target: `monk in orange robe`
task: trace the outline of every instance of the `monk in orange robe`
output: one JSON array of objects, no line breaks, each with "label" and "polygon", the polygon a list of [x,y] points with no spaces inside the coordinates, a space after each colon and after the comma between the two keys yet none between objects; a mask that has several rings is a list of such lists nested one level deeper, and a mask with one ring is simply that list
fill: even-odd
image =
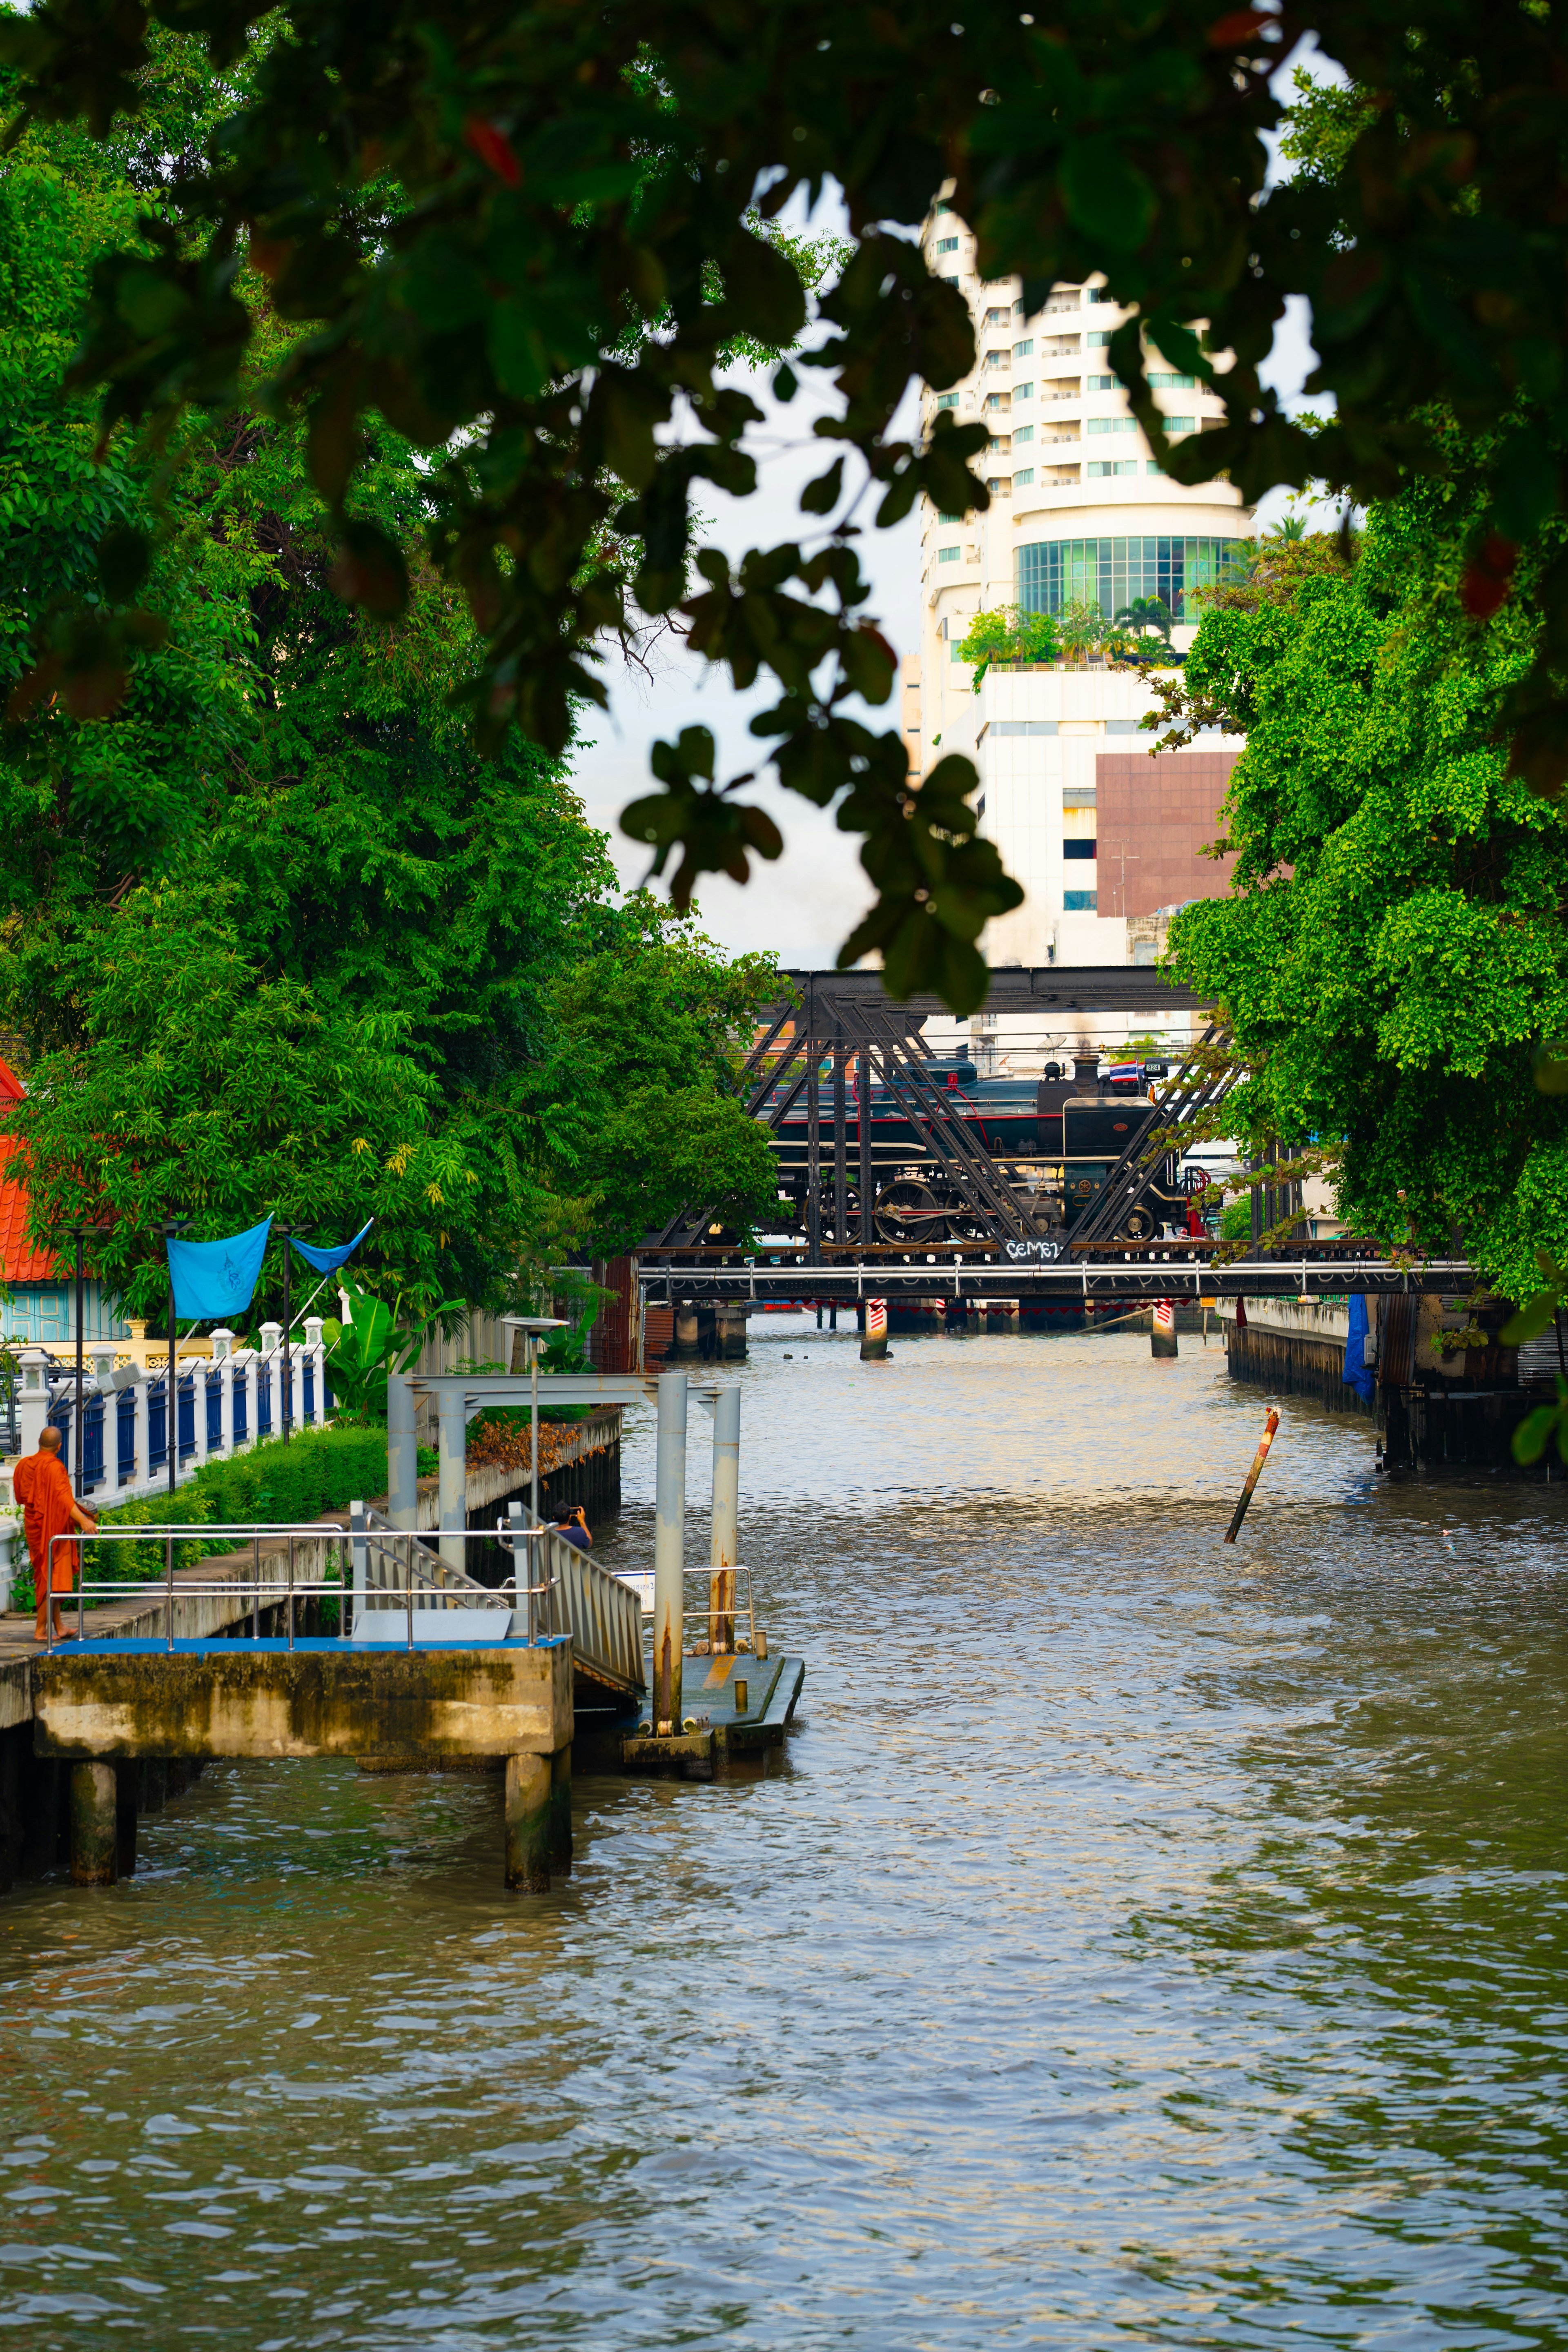
[{"label": "monk in orange robe", "polygon": [[61,1432],[50,1425],[40,1433],[38,1452],[19,1460],[13,1474],[13,1493],[24,1509],[24,1529],[33,1569],[37,1609],[36,1639],[42,1643],[52,1638],[65,1638],[66,1629],[56,1595],[71,1593],[80,1561],[79,1546],[74,1539],[49,1546],[51,1538],[65,1535],[73,1524],[90,1535],[97,1532],[98,1521],[79,1506],[73,1495],[69,1475],[60,1457]]}]

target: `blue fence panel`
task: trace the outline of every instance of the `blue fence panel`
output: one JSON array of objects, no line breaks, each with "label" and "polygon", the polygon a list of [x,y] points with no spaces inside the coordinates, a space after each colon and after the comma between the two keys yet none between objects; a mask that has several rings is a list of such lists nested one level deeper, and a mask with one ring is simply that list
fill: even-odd
[{"label": "blue fence panel", "polygon": [[116,1445],[117,1486],[123,1486],[133,1482],[135,1467],[135,1391],[129,1388],[120,1391],[117,1399],[116,1425]]},{"label": "blue fence panel", "polygon": [[149,1433],[149,1468],[154,1472],[166,1467],[168,1457],[167,1373],[159,1381],[148,1383]]},{"label": "blue fence panel", "polygon": [[269,1365],[263,1361],[258,1368],[258,1436],[269,1436],[272,1433],[272,1388]]},{"label": "blue fence panel", "polygon": [[222,1445],[222,1387],[220,1371],[216,1378],[210,1372],[205,1381],[205,1401],[206,1441],[209,1453],[218,1453]]},{"label": "blue fence panel", "polygon": [[331,1415],[334,1409],[334,1400],[326,1366],[323,1361],[322,1371],[322,1415],[323,1421]]},{"label": "blue fence panel", "polygon": [[179,1457],[182,1464],[195,1454],[195,1406],[194,1376],[187,1373],[177,1377],[177,1398]]},{"label": "blue fence panel", "polygon": [[237,1371],[233,1384],[233,1433],[236,1445],[246,1444],[248,1438],[247,1422],[247,1384],[242,1371]]},{"label": "blue fence panel", "polygon": [[104,1401],[100,1396],[83,1400],[84,1457],[80,1484],[82,1495],[87,1495],[104,1483]]},{"label": "blue fence panel", "polygon": [[309,1426],[315,1419],[315,1370],[313,1357],[306,1355],[303,1367],[303,1422]]}]

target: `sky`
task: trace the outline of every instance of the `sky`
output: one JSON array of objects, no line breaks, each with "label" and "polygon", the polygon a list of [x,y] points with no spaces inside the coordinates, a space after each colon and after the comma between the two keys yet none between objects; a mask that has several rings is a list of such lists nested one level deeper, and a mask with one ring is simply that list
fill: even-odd
[{"label": "sky", "polygon": [[[649,852],[618,832],[618,815],[626,803],[657,787],[647,762],[655,740],[674,739],[684,726],[706,725],[716,738],[722,780],[756,769],[760,781],[746,794],[769,811],[785,838],[784,855],[772,865],[756,860],[744,887],[721,876],[702,877],[697,907],[705,930],[731,953],[766,950],[792,966],[828,967],[872,898],[853,838],[837,833],[832,817],[761,776],[769,746],[748,733],[751,718],[776,699],[777,684],[767,678],[745,695],[668,635],[651,648],[646,673],[612,653],[602,674],[610,696],[609,710],[585,715],[583,744],[573,754],[574,781],[591,822],[605,831],[624,887],[636,887],[649,874]],[[766,373],[742,369],[731,376],[766,413],[745,444],[758,462],[759,490],[743,500],[699,485],[706,527],[698,536],[735,560],[751,548],[805,539],[811,521],[797,509],[798,489],[824,469],[833,451],[812,433],[813,420],[831,408],[826,373],[801,369],[801,391],[788,406],[774,401]],[[868,607],[900,656],[919,651],[919,509],[888,530],[868,528],[857,545],[871,593]],[[1264,377],[1294,406],[1313,364],[1305,303],[1296,300],[1282,320]],[[832,236],[847,234],[841,206],[826,195],[813,225]],[[897,690],[881,710],[857,712],[880,730],[900,724]],[[1286,509],[1286,493],[1271,493],[1258,509],[1259,528],[1267,528]],[[911,429],[916,413],[912,397],[904,431]]]}]

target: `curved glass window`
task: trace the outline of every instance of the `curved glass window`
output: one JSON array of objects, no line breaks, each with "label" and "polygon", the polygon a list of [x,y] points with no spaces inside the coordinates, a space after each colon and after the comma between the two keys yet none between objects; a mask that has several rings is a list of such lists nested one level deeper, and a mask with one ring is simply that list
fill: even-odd
[{"label": "curved glass window", "polygon": [[1198,617],[1184,608],[1186,590],[1244,578],[1252,541],[1240,538],[1141,537],[1047,541],[1018,548],[1018,603],[1023,611],[1056,613],[1075,601],[1094,604],[1109,617],[1141,598],[1161,597],[1176,621]]}]

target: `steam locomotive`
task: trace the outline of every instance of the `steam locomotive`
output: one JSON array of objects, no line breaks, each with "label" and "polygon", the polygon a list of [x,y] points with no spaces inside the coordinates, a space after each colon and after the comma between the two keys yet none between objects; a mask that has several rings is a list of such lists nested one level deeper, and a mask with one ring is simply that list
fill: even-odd
[{"label": "steam locomotive", "polygon": [[[982,1079],[969,1059],[924,1060],[921,1068],[989,1159],[1031,1233],[1059,1239],[1086,1213],[1122,1151],[1150,1127],[1157,1113],[1147,1082],[1166,1075],[1166,1065],[1145,1061],[1100,1076],[1097,1058],[1079,1058],[1070,1070],[1049,1061],[1040,1080],[1011,1076]],[[846,1097],[847,1233],[836,1233],[834,1088],[824,1076],[818,1110],[819,1199],[825,1240],[855,1241],[860,1237],[862,1113],[866,1114],[874,1233],[879,1242],[917,1249],[941,1241],[998,1240],[994,1221],[959,1188],[940,1154],[911,1121],[910,1086],[850,1084]],[[808,1114],[803,1090],[778,1122],[775,1143],[782,1211],[804,1223],[808,1171]],[[1146,1240],[1185,1220],[1188,1196],[1173,1155],[1167,1155],[1146,1198],[1130,1214],[1119,1240]]]}]

